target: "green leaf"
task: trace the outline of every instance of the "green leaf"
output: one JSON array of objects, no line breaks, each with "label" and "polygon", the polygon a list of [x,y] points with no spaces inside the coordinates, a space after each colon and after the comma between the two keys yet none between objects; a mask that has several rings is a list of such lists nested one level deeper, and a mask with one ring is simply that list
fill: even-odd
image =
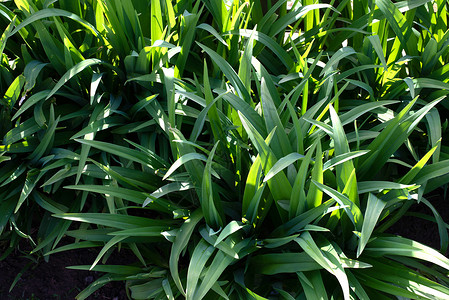
[{"label": "green leaf", "polygon": [[31,169],[27,174],[24,185],[21,192],[20,197],[14,210],[14,213],[17,213],[24,202],[32,192],[40,177],[39,171],[35,169]]},{"label": "green leaf", "polygon": [[43,63],[39,61],[34,60],[27,64],[24,71],[24,75],[26,79],[25,90],[29,91],[35,86],[36,80],[39,75],[40,71],[49,63]]},{"label": "green leaf", "polygon": [[201,44],[197,42],[197,43],[211,58],[219,67],[237,91],[238,95],[248,103],[251,103],[251,99],[249,94],[244,85],[240,79],[235,71],[224,58],[219,55],[214,51],[208,47]]},{"label": "green leaf", "polygon": [[11,157],[1,155],[0,158],[0,163],[2,163],[2,162],[11,160]]},{"label": "green leaf", "polygon": [[98,36],[101,36],[94,26],[89,23],[78,16],[74,14],[64,10],[52,8],[47,8],[33,13],[29,17],[24,20],[12,31],[10,35],[13,35],[23,28],[32,23],[38,20],[51,17],[62,16],[67,17],[78,22],[79,23],[89,29]]},{"label": "green leaf", "polygon": [[27,169],[27,165],[23,163],[18,166],[19,167],[13,166],[12,169],[7,173],[1,174],[0,180],[1,184],[0,187],[6,186],[8,184],[19,178],[19,176],[23,174]]},{"label": "green leaf", "polygon": [[365,251],[371,255],[371,256],[378,257],[386,255],[405,256],[421,259],[437,265],[449,271],[449,259],[437,251],[418,242],[397,236],[395,237],[378,237],[367,244]]},{"label": "green leaf", "polygon": [[373,46],[373,47],[377,54],[385,70],[389,69],[388,68],[387,64],[382,48],[380,39],[378,35],[372,35],[367,37],[370,42]]},{"label": "green leaf", "polygon": [[365,282],[366,286],[374,289],[377,291],[381,291],[386,293],[403,297],[406,299],[412,299],[417,296],[416,295],[415,293],[411,292],[406,289],[380,280],[364,274],[358,276],[360,280],[360,281]]},{"label": "green leaf", "polygon": [[273,137],[273,143],[271,146],[274,154],[278,157],[284,156],[291,153],[292,149],[284,128],[282,124],[274,102],[273,95],[277,95],[274,85],[269,77],[261,79],[261,97],[262,109],[267,131],[271,131],[277,128]]},{"label": "green leaf", "polygon": [[413,81],[410,77],[407,77],[403,79],[407,86],[408,86],[410,93],[411,97],[414,98],[416,97],[415,90],[415,85]]},{"label": "green leaf", "polygon": [[233,249],[234,244],[230,244],[229,239],[224,240],[221,242],[217,244],[216,243],[217,238],[216,233],[218,232],[213,232],[213,231],[210,227],[204,226],[199,231],[204,240],[211,244],[212,246],[216,244],[216,248],[217,248],[227,254],[227,255],[236,259],[240,258],[239,257],[238,253]]},{"label": "green leaf", "polygon": [[399,40],[403,49],[408,50],[406,37],[410,36],[411,29],[407,25],[406,21],[404,17],[394,4],[389,0],[379,0],[376,4],[384,15],[395,34]]},{"label": "green leaf", "polygon": [[178,263],[181,253],[189,242],[194,229],[198,223],[203,217],[201,209],[197,209],[184,223],[181,227],[176,237],[171,249],[169,263],[170,272],[175,284],[181,293],[186,296],[185,292],[182,285],[178,270]]},{"label": "green leaf", "polygon": [[195,39],[195,35],[197,23],[201,15],[202,7],[200,13],[197,10],[199,3],[196,3],[194,11],[190,13],[186,11],[177,18],[182,18],[182,30],[180,36],[180,42],[181,50],[175,65],[175,77],[179,77],[182,76],[185,66],[186,66],[188,57],[189,57],[192,44]]},{"label": "green leaf", "polygon": [[323,268],[310,256],[305,252],[300,252],[298,253],[274,253],[259,255],[251,258],[251,267],[253,271],[259,274],[269,275],[273,275],[283,273],[292,273],[319,270]]},{"label": "green leaf", "polygon": [[356,230],[360,231],[363,223],[363,217],[361,212],[357,205],[341,193],[331,188],[317,182],[312,181],[317,187],[341,205],[349,218],[353,224]]},{"label": "green leaf", "polygon": [[165,220],[148,219],[148,218],[132,216],[115,214],[99,213],[65,213],[63,214],[55,214],[51,216],[63,219],[82,222],[94,224],[111,227],[119,229],[130,229],[139,227],[160,226],[171,224]]},{"label": "green leaf", "polygon": [[[243,101],[236,95],[232,93],[226,93],[223,97],[234,109],[240,113],[245,116],[259,133],[263,135],[267,135],[267,130],[266,130],[263,118],[247,103]],[[225,92],[222,90],[216,90],[216,92],[221,93]]]},{"label": "green leaf", "polygon": [[12,116],[12,120],[16,119],[18,117],[24,112],[32,106],[37,103],[43,100],[44,99],[46,99],[50,92],[50,90],[44,90],[34,94],[26,100],[25,101],[20,107],[13,117]]},{"label": "green leaf", "polygon": [[373,231],[385,206],[386,206],[386,202],[369,193],[368,200],[363,222],[361,234],[358,245],[357,252],[357,257],[359,257],[363,251],[363,250],[368,242]]},{"label": "green leaf", "polygon": [[418,124],[432,108],[440,102],[443,98],[437,99],[429,103],[413,114],[409,116],[406,115],[419,98],[415,98],[392,120],[388,124],[376,138],[371,143],[366,150],[372,150],[367,154],[360,158],[358,172],[361,178],[365,178],[368,174],[373,175],[379,171],[391,156],[406,140]]},{"label": "green leaf", "polygon": [[75,139],[75,141],[79,142],[109,153],[122,157],[131,161],[137,162],[149,167],[155,169],[162,167],[159,159],[153,155],[149,155],[140,151],[135,150],[122,146],[116,144],[98,141],[91,140],[87,140]]},{"label": "green leaf", "polygon": [[167,179],[170,175],[171,175],[180,167],[184,164],[192,160],[201,160],[206,162],[207,158],[203,155],[198,153],[192,152],[194,153],[189,153],[182,156],[173,163],[164,175],[163,180]]},{"label": "green leaf", "polygon": [[264,178],[263,182],[265,182],[269,180],[277,174],[298,160],[302,159],[306,156],[296,153],[291,153],[284,157],[283,157],[277,161],[269,171]]},{"label": "green leaf", "polygon": [[412,80],[415,85],[415,88],[426,88],[439,89],[443,89],[448,90],[449,88],[449,83],[444,82],[442,81],[429,78],[416,78]]},{"label": "green leaf", "polygon": [[198,287],[193,296],[192,299],[202,299],[206,294],[212,287],[216,282],[228,265],[230,265],[234,260],[234,258],[228,255],[221,251],[218,251],[213,260],[211,265],[205,273],[202,281],[200,286]]},{"label": "green leaf", "polygon": [[105,272],[114,274],[129,275],[134,275],[134,274],[142,272],[142,268],[138,267],[123,265],[97,265],[93,268],[92,269],[90,265],[78,265],[76,266],[68,266],[67,269],[78,270],[90,270],[96,272]]},{"label": "green leaf", "polygon": [[[72,139],[79,136],[84,135],[85,140],[94,140],[95,135],[96,131],[101,130],[101,127],[109,127],[108,125],[104,126],[105,119],[102,119],[108,117],[110,113],[110,107],[102,105],[96,105],[90,117],[89,122],[90,125],[85,128],[86,129],[81,130],[81,135],[78,135],[79,133],[72,137]],[[84,144],[81,147],[80,156],[77,173],[76,175],[75,184],[79,184],[78,183],[81,177],[83,171],[85,167],[91,146]],[[99,122],[104,124],[95,124],[98,118],[100,118]],[[92,129],[92,131],[89,130]]]},{"label": "green leaf", "polygon": [[435,219],[438,226],[439,235],[440,239],[440,252],[442,253],[446,253],[449,245],[448,241],[449,239],[447,228],[448,227],[446,223],[443,219],[438,211],[428,200],[423,197],[421,197],[420,201],[430,208],[433,214]]},{"label": "green leaf", "polygon": [[295,240],[306,253],[323,268],[336,277],[342,287],[344,299],[349,300],[350,298],[350,292],[348,279],[346,274],[341,263],[340,258],[335,251],[332,251],[333,249],[332,245],[328,242],[328,244],[319,249],[312,237],[308,232],[304,232]]},{"label": "green leaf", "polygon": [[339,61],[344,58],[351,55],[356,54],[356,52],[353,48],[349,47],[344,47],[336,51],[336,52],[330,59],[326,64],[322,71],[321,70],[320,76],[322,76],[331,70],[331,69],[334,65],[338,65]]},{"label": "green leaf", "polygon": [[235,221],[231,221],[231,222],[226,225],[226,226],[221,232],[214,244],[214,248],[215,247],[222,241],[230,235],[246,226],[244,225],[239,222]]},{"label": "green leaf", "polygon": [[288,52],[283,49],[282,47],[266,34],[260,31],[244,29],[241,29],[237,31],[233,31],[228,34],[237,34],[247,38],[251,38],[260,43],[264,45],[273,52],[274,55],[280,59],[287,69],[290,69],[294,64],[294,63]]},{"label": "green leaf", "polygon": [[250,94],[251,92],[251,74],[252,72],[251,67],[251,63],[253,56],[254,41],[254,37],[255,36],[251,35],[245,44],[244,50],[240,59],[240,64],[239,68],[238,73],[239,78],[241,79],[246,89]]},{"label": "green leaf", "polygon": [[[441,139],[442,137],[442,129],[441,118],[439,112],[436,108],[434,108],[430,110],[430,111],[426,116],[426,120],[428,125],[430,138],[430,144],[433,145],[437,145]],[[437,147],[437,148],[434,153],[432,161],[434,162],[438,162],[439,161],[440,151],[440,147]]]},{"label": "green leaf", "polygon": [[370,192],[380,191],[384,190],[401,189],[409,189],[411,190],[417,188],[419,187],[416,185],[409,185],[401,184],[393,182],[385,181],[365,181],[363,182],[359,182],[357,183],[358,189],[359,194]]},{"label": "green leaf", "polygon": [[[337,165],[336,168],[337,185],[339,192],[347,189],[346,193],[347,193],[349,199],[356,205],[358,205],[358,197],[356,181],[355,176],[355,170],[354,165],[352,161],[345,161],[341,165]],[[329,111],[332,124],[334,146],[336,155],[341,155],[349,152],[350,151],[346,135],[341,122],[333,106],[329,104]],[[345,187],[348,186],[348,189]]]},{"label": "green leaf", "polygon": [[228,47],[228,45],[226,42],[220,35],[213,27],[206,23],[204,23],[197,25],[196,28],[205,30],[209,32],[211,34],[220,42],[225,46]]},{"label": "green leaf", "polygon": [[305,185],[308,178],[308,172],[309,166],[312,161],[312,156],[315,150],[316,146],[321,142],[317,138],[307,153],[305,157],[302,162],[297,174],[296,175],[292,190],[290,197],[289,196],[290,201],[288,209],[289,213],[289,218],[293,218],[301,214],[308,209],[307,204],[307,198],[305,192]]},{"label": "green leaf", "polygon": [[361,151],[356,151],[344,153],[336,156],[325,162],[323,166],[323,171],[330,169],[336,166],[345,162],[353,159],[360,156],[364,155],[370,151],[368,150],[359,150]]},{"label": "green leaf", "polygon": [[[2,212],[0,215],[0,234],[2,234],[12,215],[13,215],[14,209],[16,205],[16,199],[12,198],[8,199],[10,200],[4,200],[4,201],[0,203],[0,208]],[[1,260],[3,256],[3,254],[0,259]]]},{"label": "green leaf", "polygon": [[328,299],[327,294],[323,280],[321,275],[319,271],[311,271],[307,272],[297,272],[298,278],[301,284],[307,299],[319,299],[326,300]]},{"label": "green leaf", "polygon": [[137,236],[158,237],[162,237],[162,232],[166,231],[169,228],[166,226],[152,226],[148,227],[143,227],[128,229],[108,233],[108,235],[121,236],[132,237]]},{"label": "green leaf", "polygon": [[97,264],[100,260],[106,253],[107,251],[118,243],[127,238],[129,236],[114,236],[111,240],[106,243],[106,244],[101,250],[92,264],[89,270],[91,271]]},{"label": "green leaf", "polygon": [[[264,214],[259,215],[258,212],[260,207],[260,203],[266,187],[268,185],[265,183],[259,185],[261,174],[261,169],[259,169],[257,181],[256,185],[252,186],[250,181],[248,181],[249,177],[248,175],[246,186],[245,184],[244,203],[249,203],[244,207],[242,209],[243,213],[243,217],[248,220],[251,224],[256,224],[256,219],[261,223],[263,220]],[[254,193],[252,194],[252,198],[249,198],[250,194],[253,190],[253,187],[255,187]],[[260,161],[260,156],[258,160]],[[260,168],[260,162],[259,166]]]},{"label": "green leaf", "polygon": [[67,207],[61,204],[42,194],[37,191],[31,194],[31,195],[36,203],[43,208],[48,211],[55,214],[62,214],[68,211]]},{"label": "green leaf", "polygon": [[201,194],[200,201],[203,212],[204,217],[208,225],[212,227],[218,228],[223,225],[223,213],[221,207],[221,203],[219,199],[217,199],[215,192],[213,188],[213,184],[211,176],[212,170],[212,160],[218,145],[220,141],[217,141],[208,158],[204,169],[201,190]]},{"label": "green leaf", "polygon": [[46,100],[50,98],[52,96],[68,81],[73,77],[75,76],[88,67],[95,65],[105,63],[99,59],[95,59],[91,58],[92,59],[87,59],[81,62],[74,66],[64,74],[58,82],[46,97]]},{"label": "green leaf", "polygon": [[312,208],[299,215],[285,223],[280,226],[274,230],[272,235],[275,236],[291,235],[300,231],[306,226],[322,216],[328,211],[331,205],[335,203],[335,201],[331,199],[321,204],[320,206]]},{"label": "green leaf", "polygon": [[364,282],[367,287],[375,288],[376,290],[403,297],[414,299],[446,299],[449,294],[449,289],[445,286],[429,279],[420,274],[420,271],[413,270],[389,259],[376,258],[367,260],[374,265],[371,272],[361,272],[357,274],[361,281]]},{"label": "green leaf", "polygon": [[82,300],[86,299],[97,290],[99,289],[108,283],[112,281],[122,281],[126,280],[126,276],[119,274],[106,274],[93,282],[86,288],[76,296],[76,300]]},{"label": "green leaf", "polygon": [[332,9],[334,11],[338,13],[338,11],[329,4],[313,4],[311,5],[305,5],[298,8],[300,9],[293,9],[288,13],[272,24],[270,24],[270,36],[274,36],[278,34],[288,26],[307,14],[308,13],[314,10],[324,8]]},{"label": "green leaf", "polygon": [[366,292],[361,284],[352,273],[350,270],[346,270],[346,273],[348,277],[350,287],[353,292],[362,300],[366,300],[370,299]]},{"label": "green leaf", "polygon": [[[45,253],[44,256],[50,255],[55,253],[73,250],[78,249],[88,248],[92,248],[100,246],[101,245],[97,242],[85,241],[81,241],[83,242],[79,242],[66,245],[57,248]],[[90,268],[90,264],[87,268],[88,269]]]},{"label": "green leaf", "polygon": [[91,84],[90,89],[90,104],[93,105],[95,99],[99,100],[101,96],[97,97],[96,96],[96,92],[97,90],[103,75],[105,74],[103,73],[99,73],[101,74],[95,73],[92,76]]},{"label": "green leaf", "polygon": [[[142,207],[144,207],[153,202],[154,200],[173,192],[179,192],[187,190],[194,188],[194,187],[191,183],[187,182],[174,182],[163,186],[158,189],[151,194],[150,194],[148,198],[143,202]],[[179,209],[177,206],[173,205],[173,209]]]},{"label": "green leaf", "polygon": [[[315,163],[312,170],[312,174],[311,179],[317,182],[322,183],[324,182],[323,159],[323,153],[320,139],[317,139],[316,155],[315,159]],[[309,209],[315,207],[317,207],[322,204],[323,197],[323,193],[318,189],[316,185],[310,185],[309,188],[306,199],[307,207]]]},{"label": "green leaf", "polygon": [[[14,23],[15,25],[17,21],[17,17],[15,14],[12,18],[12,20],[1,8],[3,7],[0,7],[0,13],[5,16],[6,14],[6,18],[10,21],[10,23],[4,30],[4,31],[0,37],[0,60],[3,56],[3,53],[6,46],[7,39],[11,36],[11,32],[12,32],[14,28]],[[0,4],[1,6],[1,2]]]},{"label": "green leaf", "polygon": [[[424,166],[420,172],[419,172],[417,177],[413,180],[418,184],[423,185],[427,183],[433,183],[433,181],[438,181],[438,177],[448,174],[449,170],[449,160],[446,160]],[[436,185],[436,186],[440,186],[445,183],[444,182],[443,180],[441,183]],[[444,180],[444,176],[442,179]]]},{"label": "green leaf", "polygon": [[25,83],[25,78],[23,75],[19,75],[11,84],[7,90],[3,97],[3,101],[1,103],[3,102],[10,109],[12,109],[19,98],[21,94],[22,89]]},{"label": "green leaf", "polygon": [[[239,115],[245,130],[253,143],[258,152],[261,157],[261,159],[264,163],[262,166],[264,172],[268,172],[274,165],[277,162],[276,158],[271,150],[260,134],[252,125],[244,115],[239,112]],[[275,201],[289,199],[291,194],[292,189],[290,184],[285,174],[281,172],[277,174],[271,179],[267,183],[269,187]],[[283,214],[282,210],[278,207],[278,211]]]},{"label": "green leaf", "polygon": [[26,138],[32,135],[38,131],[40,130],[40,128],[37,124],[33,118],[29,118],[29,119],[20,124],[16,126],[6,133],[4,137],[3,142],[5,145],[10,145],[18,141]]},{"label": "green leaf", "polygon": [[104,185],[71,185],[63,187],[67,189],[78,190],[97,193],[117,197],[134,202],[134,203],[141,204],[145,201],[146,197],[145,193],[129,189],[119,187]]},{"label": "green leaf", "polygon": [[[223,93],[212,100],[207,99],[207,106],[201,111],[196,120],[191,134],[190,141],[195,142],[203,130],[203,127],[206,120],[206,116],[209,116],[209,120],[213,126],[212,128],[216,137],[218,141],[218,139],[223,137],[221,125],[217,111],[215,107],[216,102],[220,100],[224,95]],[[207,89],[208,80],[204,78],[205,85],[205,89]],[[211,92],[209,96],[212,96]]]},{"label": "green leaf", "polygon": [[284,237],[278,238],[264,239],[263,242],[263,246],[268,249],[275,248],[285,245],[292,241],[300,235],[298,234],[294,234],[296,235],[292,235]]},{"label": "green leaf", "polygon": [[84,139],[87,140],[86,135],[91,135],[98,132],[118,125],[122,125],[123,123],[123,118],[119,116],[114,116],[110,117],[102,118],[100,119],[95,121],[91,121],[89,125],[84,128],[71,137],[71,139],[75,139],[82,136],[85,136]]},{"label": "green leaf", "polygon": [[353,85],[363,89],[369,93],[370,99],[375,99],[374,92],[371,86],[368,84],[364,82],[357,80],[351,79],[347,79],[347,78],[343,80],[347,82],[348,82]]},{"label": "green leaf", "polygon": [[195,292],[200,275],[204,268],[207,262],[212,255],[215,249],[214,247],[205,241],[202,238],[196,246],[194,251],[191,257],[187,275],[186,299],[196,299],[193,296]]},{"label": "green leaf", "polygon": [[404,177],[400,179],[400,182],[403,183],[407,184],[411,182],[418,175],[421,170],[426,164],[436,150],[439,146],[441,141],[439,140],[436,145],[425,154],[407,173]]},{"label": "green leaf", "polygon": [[168,279],[164,279],[162,282],[162,286],[166,294],[167,299],[170,300],[175,300],[172,289],[171,288],[170,283]]}]

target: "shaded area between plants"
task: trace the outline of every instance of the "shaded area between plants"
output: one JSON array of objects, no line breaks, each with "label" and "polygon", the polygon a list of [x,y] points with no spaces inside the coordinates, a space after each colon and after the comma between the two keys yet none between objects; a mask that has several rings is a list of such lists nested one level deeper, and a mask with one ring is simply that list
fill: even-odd
[{"label": "shaded area between plants", "polygon": [[[5,300],[71,300],[90,284],[99,278],[103,274],[99,272],[72,270],[65,267],[70,266],[91,264],[99,252],[94,249],[76,250],[53,254],[48,263],[42,260],[36,261],[32,261],[23,254],[16,251],[4,260],[0,262],[0,299]],[[92,294],[88,299],[109,300],[122,300],[127,299],[124,281],[116,281],[107,284]],[[129,253],[123,253],[117,254],[113,253],[108,262],[112,263],[125,264],[129,261]],[[23,272],[11,292],[8,291],[15,278],[22,270]],[[24,270],[27,264],[30,264],[28,269]]]}]

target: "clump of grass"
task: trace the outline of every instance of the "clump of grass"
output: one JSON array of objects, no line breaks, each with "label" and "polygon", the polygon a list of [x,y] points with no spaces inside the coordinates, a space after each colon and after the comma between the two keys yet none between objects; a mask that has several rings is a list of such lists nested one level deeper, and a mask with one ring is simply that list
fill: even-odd
[{"label": "clump of grass", "polygon": [[[447,108],[447,15],[445,2],[407,1],[346,1],[316,4],[312,1],[295,1],[290,11],[283,0],[264,7],[260,1],[83,1],[79,3],[61,0],[54,3],[25,1],[1,4],[3,33],[0,44],[1,71],[2,104],[0,160],[0,235],[14,246],[20,238],[28,238],[35,251],[47,256],[57,252],[90,247],[102,248],[92,265],[71,267],[107,273],[78,295],[82,300],[111,280],[126,280],[130,296],[135,299],[267,298],[277,296],[289,299],[341,298],[346,299],[393,298],[446,299],[448,295],[447,225],[425,195],[448,184],[449,163],[446,141],[442,139],[447,126],[442,116]],[[439,251],[409,239],[383,233],[415,203],[429,207],[438,226],[441,244]],[[112,250],[128,247],[137,256],[135,265],[121,266],[103,264]],[[63,235],[75,238],[73,244],[57,247]],[[40,222],[37,237],[28,234],[37,217]]]}]

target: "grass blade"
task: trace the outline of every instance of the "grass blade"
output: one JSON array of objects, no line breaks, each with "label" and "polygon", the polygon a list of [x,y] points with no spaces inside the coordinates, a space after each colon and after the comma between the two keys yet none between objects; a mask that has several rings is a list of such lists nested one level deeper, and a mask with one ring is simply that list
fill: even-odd
[{"label": "grass blade", "polygon": [[198,223],[203,217],[201,209],[199,209],[192,213],[189,219],[187,219],[181,227],[177,235],[171,249],[169,263],[170,272],[175,284],[181,293],[186,297],[186,294],[183,288],[179,275],[179,271],[178,263],[181,253],[187,245],[189,241],[194,229]]},{"label": "grass blade", "polygon": [[431,263],[433,263],[449,271],[449,259],[437,251],[429,247],[415,241],[397,236],[395,237],[380,237],[368,243],[365,251],[371,255],[377,257],[388,255],[406,256],[421,259]]},{"label": "grass blade", "polygon": [[277,174],[298,160],[304,159],[305,156],[297,153],[291,153],[286,156],[278,160],[268,172],[264,178],[263,182],[267,182],[269,180]]},{"label": "grass blade", "polygon": [[186,299],[196,299],[193,296],[196,289],[197,285],[200,275],[204,268],[207,262],[215,250],[214,246],[211,245],[202,239],[196,246],[191,258],[188,270],[187,279]]},{"label": "grass blade", "polygon": [[350,292],[348,279],[338,256],[336,253],[332,253],[332,247],[330,243],[320,249],[315,242],[312,237],[308,232],[304,232],[301,236],[295,239],[295,240],[304,251],[315,261],[322,267],[330,273],[336,277],[340,284],[343,291],[344,299],[349,300],[350,298]]},{"label": "grass blade", "polygon": [[363,250],[368,242],[371,235],[385,206],[386,206],[386,202],[383,201],[370,193],[368,197],[367,207],[365,213],[361,234],[358,245],[357,252],[357,257],[359,257],[363,251]]}]

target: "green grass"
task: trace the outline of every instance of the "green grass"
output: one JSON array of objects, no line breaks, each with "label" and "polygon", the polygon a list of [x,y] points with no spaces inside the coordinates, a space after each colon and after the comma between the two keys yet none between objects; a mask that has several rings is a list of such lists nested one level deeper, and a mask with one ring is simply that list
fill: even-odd
[{"label": "green grass", "polygon": [[[151,1],[67,1],[51,2],[26,0],[0,3],[0,27],[5,29],[0,41],[1,136],[0,155],[0,238],[15,244],[25,237],[41,255],[84,247],[101,247],[100,254],[92,265],[79,267],[107,273],[77,296],[82,300],[111,280],[125,280],[132,299],[208,299],[267,299],[274,295],[287,299],[393,299],[397,297],[445,300],[448,296],[447,225],[427,197],[429,192],[447,187],[449,154],[445,137],[447,133],[448,41],[446,1],[346,1],[317,4],[312,1],[296,1],[291,10],[286,10],[286,1],[224,1],[219,0]],[[383,233],[406,213],[412,204],[427,205],[434,213],[428,217],[438,225],[441,247],[437,251],[415,241]],[[121,247],[128,248],[136,255],[136,263],[130,268],[103,265],[111,251]],[[65,236],[74,237],[73,244],[59,248],[59,241]],[[37,225],[38,234],[28,233]]]}]

